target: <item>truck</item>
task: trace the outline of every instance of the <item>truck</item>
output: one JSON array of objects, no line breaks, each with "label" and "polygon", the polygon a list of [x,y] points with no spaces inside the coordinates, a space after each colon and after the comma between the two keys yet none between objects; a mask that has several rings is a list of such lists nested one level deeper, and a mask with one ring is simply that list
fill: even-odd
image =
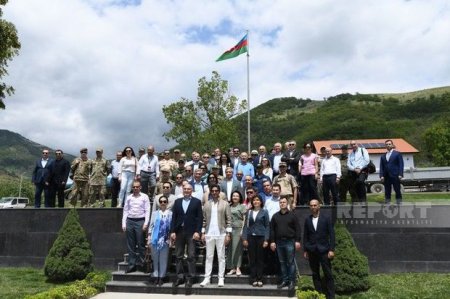
[{"label": "truck", "polygon": [[[419,168],[411,167],[404,170],[404,175],[401,184],[403,193],[407,189],[415,189],[421,191],[443,191],[441,192],[450,191],[450,167],[437,167]],[[384,193],[384,186],[379,177],[379,173],[377,172],[369,175],[366,184],[369,191],[373,193]]]}]

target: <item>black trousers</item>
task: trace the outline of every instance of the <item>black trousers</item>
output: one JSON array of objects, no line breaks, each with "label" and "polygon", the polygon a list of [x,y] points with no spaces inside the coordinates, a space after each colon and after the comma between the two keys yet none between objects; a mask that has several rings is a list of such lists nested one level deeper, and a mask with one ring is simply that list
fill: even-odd
[{"label": "black trousers", "polygon": [[118,179],[119,178],[112,178],[111,183],[111,199],[112,197],[111,206],[113,208],[117,206],[117,201],[120,189],[120,183]]},{"label": "black trousers", "polygon": [[249,259],[250,275],[250,279],[252,282],[257,281],[262,281],[264,266],[265,262],[264,260],[265,254],[265,250],[263,247],[264,240],[264,236],[248,236],[248,253]]},{"label": "black trousers", "polygon": [[312,273],[313,283],[316,290],[321,293],[324,293],[322,286],[320,275],[320,265],[323,271],[326,283],[326,288],[325,293],[327,299],[331,299],[335,298],[335,288],[333,276],[332,277],[331,262],[328,256],[328,252],[324,253],[314,252],[308,252],[309,259],[309,263]]},{"label": "black trousers", "polygon": [[339,198],[338,187],[336,180],[338,175],[334,174],[329,174],[331,175],[323,175],[322,180],[323,178],[323,183],[322,185],[324,202],[326,205],[330,205],[330,191],[335,205],[339,202]]},{"label": "black trousers", "polygon": [[310,200],[313,199],[318,199],[317,188],[317,183],[315,177],[315,175],[301,175],[301,182],[300,186],[301,191],[300,204],[303,205],[308,205]]},{"label": "black trousers", "polygon": [[188,272],[186,276],[187,279],[192,279],[195,275],[195,242],[193,239],[193,233],[186,233],[183,231],[176,233],[175,249],[176,255],[176,270],[177,278],[184,279],[185,274],[184,271],[183,262],[185,250],[187,246],[187,260],[186,258],[188,268]]},{"label": "black trousers", "polygon": [[53,183],[51,189],[51,203],[52,207],[54,207],[56,202],[56,198],[58,198],[58,207],[63,209],[65,201],[64,197],[65,185],[66,184],[57,183]]},{"label": "black trousers", "polygon": [[350,171],[351,177],[351,188],[353,188],[354,189],[356,193],[357,199],[359,202],[365,202],[367,201],[366,192],[367,192],[366,188],[365,181],[367,178],[367,173],[361,171],[358,175],[355,171]]}]

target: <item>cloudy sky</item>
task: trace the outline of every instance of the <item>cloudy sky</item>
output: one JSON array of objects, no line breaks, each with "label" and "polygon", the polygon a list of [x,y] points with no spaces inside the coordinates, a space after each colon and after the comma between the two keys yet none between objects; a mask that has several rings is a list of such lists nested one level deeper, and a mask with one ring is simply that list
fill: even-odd
[{"label": "cloudy sky", "polygon": [[108,157],[128,144],[135,148],[154,143],[158,152],[171,146],[161,135],[168,130],[161,107],[185,97],[195,100],[198,79],[216,70],[229,82],[230,92],[243,100],[247,95],[245,55],[217,63],[215,59],[238,42],[249,29],[251,107],[256,106],[275,97],[290,96],[320,100],[343,92],[360,93],[403,92],[450,85],[450,5],[448,1],[399,1],[393,0],[355,1],[281,1],[263,0],[259,1],[141,0],[11,0],[4,9],[4,18],[16,24],[22,46],[20,53],[10,65],[6,82],[16,87],[15,95],[6,99],[7,110],[0,111],[0,128],[11,130],[39,143],[75,154],[86,145],[92,152],[96,146],[103,146]]}]

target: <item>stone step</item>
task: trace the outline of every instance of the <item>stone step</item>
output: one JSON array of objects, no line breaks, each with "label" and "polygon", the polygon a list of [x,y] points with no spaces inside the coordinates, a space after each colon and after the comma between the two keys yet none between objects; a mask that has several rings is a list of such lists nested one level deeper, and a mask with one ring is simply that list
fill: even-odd
[{"label": "stone step", "polygon": [[141,293],[172,294],[189,295],[193,294],[198,295],[245,296],[265,296],[288,297],[295,297],[295,290],[290,291],[286,288],[281,289],[277,289],[276,285],[270,284],[266,284],[262,287],[254,287],[248,284],[234,284],[228,283],[225,279],[225,287],[218,287],[217,284],[211,284],[205,287],[201,287],[198,283],[194,284],[191,288],[187,288],[183,285],[176,287],[172,287],[172,283],[166,283],[160,287],[159,286],[155,286],[148,282],[138,281],[112,281],[106,283],[106,292],[118,292]]},{"label": "stone step", "polygon": [[[124,271],[117,271],[112,273],[112,281],[133,281],[148,282],[153,280],[150,273],[136,272],[126,274]],[[235,276],[237,275],[225,275],[225,282],[238,285],[249,284],[249,276],[247,275]],[[277,276],[273,275],[265,275],[263,279],[264,283],[276,285],[278,282]],[[167,273],[166,280],[172,282],[176,279],[176,273]],[[211,277],[212,284],[217,284],[218,280],[217,274],[213,274]],[[196,281],[201,282],[205,276],[199,274],[196,278]]]}]

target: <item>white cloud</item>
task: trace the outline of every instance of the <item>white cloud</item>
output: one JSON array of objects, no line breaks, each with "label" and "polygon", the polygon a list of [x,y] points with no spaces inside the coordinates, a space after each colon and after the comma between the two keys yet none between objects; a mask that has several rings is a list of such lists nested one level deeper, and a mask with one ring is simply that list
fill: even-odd
[{"label": "white cloud", "polygon": [[17,132],[37,142],[76,154],[81,147],[103,146],[108,156],[128,144],[136,147],[154,143],[158,151],[171,146],[161,136],[168,128],[161,110],[162,106],[184,97],[195,99],[198,79],[203,76],[210,77],[211,71],[216,70],[229,81],[230,91],[240,98],[246,98],[246,61],[245,55],[216,64],[215,59],[243,37],[246,29],[250,29],[251,101],[253,107],[275,97],[286,96],[320,99],[344,92],[400,92],[446,85],[450,83],[450,38],[450,8],[446,1],[257,1],[175,1],[77,0],[69,1],[47,0],[16,0],[6,4],[4,18],[16,24],[22,45],[20,55],[10,64],[8,82],[16,88],[16,94],[6,100],[7,110],[1,111],[0,127]]}]

